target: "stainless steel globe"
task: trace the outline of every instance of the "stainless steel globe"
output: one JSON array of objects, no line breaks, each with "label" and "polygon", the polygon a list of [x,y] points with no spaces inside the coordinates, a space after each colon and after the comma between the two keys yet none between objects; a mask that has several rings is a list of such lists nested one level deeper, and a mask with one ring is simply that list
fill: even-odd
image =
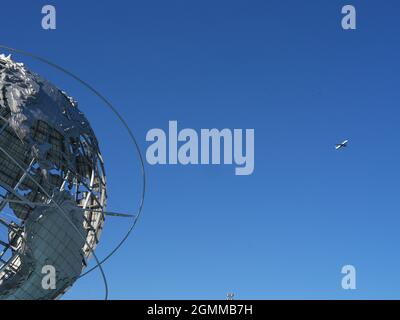
[{"label": "stainless steel globe", "polygon": [[[96,137],[89,123],[72,98],[38,75],[27,70],[23,64],[14,62],[10,56],[0,55],[0,299],[54,299],[59,297],[71,287],[86,266],[98,243],[105,219],[104,214],[107,198],[104,165]],[[55,270],[55,286],[49,285],[46,271],[50,267]]]}]

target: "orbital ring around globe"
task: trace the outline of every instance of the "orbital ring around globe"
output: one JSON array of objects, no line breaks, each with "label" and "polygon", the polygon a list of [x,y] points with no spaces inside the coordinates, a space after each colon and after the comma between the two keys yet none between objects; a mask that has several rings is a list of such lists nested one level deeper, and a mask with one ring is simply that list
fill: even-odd
[{"label": "orbital ring around globe", "polygon": [[[142,178],[142,187],[138,209],[135,215],[119,214],[105,211],[107,197],[104,165],[95,135],[85,117],[79,110],[75,101],[64,92],[53,86],[38,75],[31,73],[23,68],[23,64],[14,63],[11,67],[21,74],[1,75],[0,82],[8,84],[3,90],[3,101],[12,112],[0,114],[0,121],[4,122],[4,126],[0,128],[0,135],[7,134],[8,144],[13,146],[18,145],[15,141],[25,141],[18,150],[3,148],[0,143],[0,153],[4,154],[13,164],[8,163],[3,159],[2,165],[6,167],[7,173],[22,172],[14,177],[14,182],[9,176],[0,178],[16,185],[11,187],[3,181],[0,186],[6,191],[6,196],[0,195],[0,212],[8,203],[15,216],[24,221],[24,228],[15,224],[7,224],[0,218],[0,224],[8,226],[8,243],[0,241],[4,248],[0,255],[0,260],[3,264],[0,268],[0,298],[28,299],[37,298],[42,299],[59,297],[69,289],[75,281],[99,267],[105,285],[105,299],[108,299],[108,286],[102,264],[115,254],[132,232],[143,209],[146,187],[146,179],[144,161],[138,143],[128,125],[112,104],[99,92],[86,82],[62,67],[34,54],[6,46],[0,45],[1,49],[27,56],[46,64],[76,80],[101,100],[116,116],[127,132],[134,145],[140,163]],[[103,227],[105,214],[132,218],[132,224],[113,250],[100,261],[94,251],[97,244]],[[64,264],[67,258],[75,262],[80,260],[84,263],[69,264],[68,269],[59,271],[62,277],[61,289],[57,290],[57,296],[45,293],[37,286],[38,261],[45,263],[50,258],[42,253],[57,249],[59,250],[56,263],[60,267]],[[55,129],[47,124],[41,112],[49,97],[53,104],[62,111],[62,120]],[[39,102],[25,101],[31,108],[22,112],[17,100],[29,91],[40,92],[40,97],[34,97]],[[20,82],[25,73],[39,81],[45,87],[35,91],[35,83],[19,83],[19,88],[15,83],[9,82],[10,78]],[[59,222],[60,216],[54,215],[52,209],[56,208],[70,226],[61,230],[54,227]],[[96,265],[84,272],[87,265],[86,260],[92,256],[96,261]],[[72,240],[58,243],[60,236],[53,236],[63,232]],[[14,253],[7,262],[2,259],[7,250]],[[53,173],[56,163],[62,178]],[[25,156],[23,162],[20,154],[33,154],[29,159]],[[43,243],[52,243],[48,249]],[[71,232],[75,232],[75,238],[71,239]],[[33,121],[31,112],[36,112]],[[61,188],[54,191],[54,185]],[[75,160],[71,166],[71,156]],[[70,198],[75,191],[75,199]],[[66,137],[59,136],[61,131]],[[82,239],[76,240],[77,234]],[[11,98],[10,106],[7,97]],[[55,110],[45,110],[51,113]]]}]

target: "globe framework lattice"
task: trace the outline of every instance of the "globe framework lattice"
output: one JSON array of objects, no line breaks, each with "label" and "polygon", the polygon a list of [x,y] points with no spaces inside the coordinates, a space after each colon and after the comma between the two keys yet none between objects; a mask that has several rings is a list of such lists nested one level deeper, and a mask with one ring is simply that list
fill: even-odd
[{"label": "globe framework lattice", "polygon": [[[79,110],[77,104],[72,98],[38,75],[27,70],[23,64],[14,62],[10,56],[0,55],[0,299],[53,299],[61,296],[74,283],[81,273],[97,244],[104,224],[104,212],[106,204],[106,183],[103,161],[95,135],[84,115]],[[55,288],[50,287],[43,281],[47,268],[54,268],[56,275]]]}]

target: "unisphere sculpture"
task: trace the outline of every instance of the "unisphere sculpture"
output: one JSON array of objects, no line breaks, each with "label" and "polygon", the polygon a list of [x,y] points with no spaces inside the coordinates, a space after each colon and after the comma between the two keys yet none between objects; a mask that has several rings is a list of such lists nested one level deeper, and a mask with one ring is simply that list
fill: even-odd
[{"label": "unisphere sculpture", "polygon": [[[68,290],[80,275],[97,244],[104,224],[104,212],[106,204],[106,183],[103,161],[95,135],[84,115],[80,112],[75,101],[65,93],[38,75],[27,70],[23,64],[14,62],[10,56],[0,55],[0,299],[56,299]],[[43,281],[45,269],[54,268],[56,276],[55,287],[50,289]]]}]

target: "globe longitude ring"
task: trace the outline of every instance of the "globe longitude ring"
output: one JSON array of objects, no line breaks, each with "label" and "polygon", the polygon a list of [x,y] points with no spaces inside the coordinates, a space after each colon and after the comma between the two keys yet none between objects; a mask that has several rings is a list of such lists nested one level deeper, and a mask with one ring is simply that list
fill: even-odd
[{"label": "globe longitude ring", "polygon": [[[0,55],[0,230],[0,299],[55,299],[63,295],[81,275],[90,257],[94,257],[97,265],[84,274],[99,266],[105,285],[106,299],[108,295],[107,281],[101,265],[107,259],[119,248],[129,235],[136,223],[143,206],[145,186],[144,165],[137,143],[125,122],[121,119],[131,136],[136,147],[142,167],[143,181],[142,197],[137,214],[131,216],[106,211],[107,194],[105,168],[98,142],[89,122],[71,97],[40,76],[27,70],[23,64],[14,62],[10,56]],[[133,222],[127,233],[112,252],[100,261],[94,252],[99,241],[106,214],[131,217]],[[56,270],[56,287],[51,290],[43,284],[43,267],[50,267]],[[81,80],[65,70],[61,70],[77,79],[101,98],[108,103],[98,92]],[[11,51],[24,53],[11,48],[0,46]]]}]

